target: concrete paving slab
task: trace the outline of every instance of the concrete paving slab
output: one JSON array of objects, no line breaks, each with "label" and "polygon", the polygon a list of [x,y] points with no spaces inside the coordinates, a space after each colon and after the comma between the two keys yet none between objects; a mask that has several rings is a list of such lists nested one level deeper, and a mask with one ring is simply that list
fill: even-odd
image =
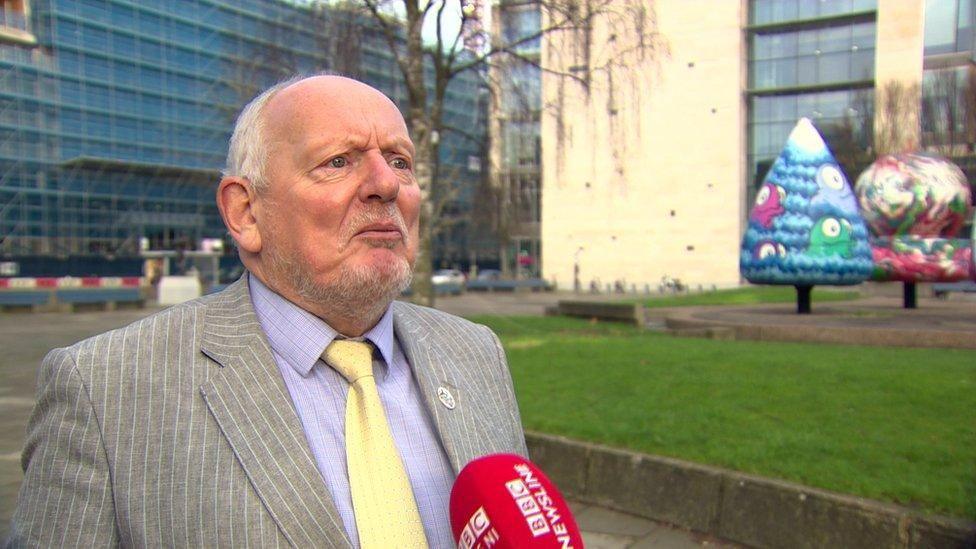
[{"label": "concrete paving slab", "polygon": [[575,500],[568,500],[569,505],[580,528],[587,548],[614,549],[652,548],[659,549],[699,549],[703,547],[712,547],[724,549],[734,549],[744,547],[736,544],[626,513],[580,502]]},{"label": "concrete paving slab", "polygon": [[638,537],[647,535],[658,526],[652,521],[643,518],[614,511],[604,508],[591,506],[578,514],[574,513],[577,523],[581,529],[591,532]]},{"label": "concrete paving slab", "polygon": [[601,533],[587,532],[583,532],[583,541],[587,549],[625,549],[633,545],[636,541],[634,537]]},{"label": "concrete paving slab", "polygon": [[709,547],[722,548],[727,547],[731,548],[733,545],[724,543],[714,542],[703,539],[697,539],[690,533],[671,528],[662,528],[657,529],[649,535],[641,538],[627,548],[630,549],[700,549],[704,547]]}]

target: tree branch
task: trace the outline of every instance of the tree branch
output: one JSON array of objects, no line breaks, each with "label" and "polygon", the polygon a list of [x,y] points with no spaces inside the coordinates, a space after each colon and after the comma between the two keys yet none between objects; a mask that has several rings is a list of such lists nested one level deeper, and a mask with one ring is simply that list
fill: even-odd
[{"label": "tree branch", "polygon": [[363,0],[363,2],[380,28],[382,34],[389,47],[402,74],[406,77],[408,69],[398,49],[398,45],[397,39],[399,36],[395,28],[379,10],[379,3],[375,0]]}]

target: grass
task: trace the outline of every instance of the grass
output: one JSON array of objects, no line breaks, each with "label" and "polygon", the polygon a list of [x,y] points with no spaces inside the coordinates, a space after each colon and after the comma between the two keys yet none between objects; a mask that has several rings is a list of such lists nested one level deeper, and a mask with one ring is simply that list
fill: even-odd
[{"label": "grass", "polygon": [[[650,308],[709,305],[740,305],[770,303],[788,303],[796,301],[796,290],[791,286],[748,286],[740,288],[674,295],[669,295],[638,301]],[[851,300],[859,298],[859,292],[852,290],[844,290],[826,289],[815,287],[812,293],[811,300],[814,305],[819,302]]]},{"label": "grass", "polygon": [[555,317],[479,317],[474,319],[495,329],[507,351],[526,428],[783,479],[976,520],[976,350],[916,349],[690,339],[642,332],[625,325]]}]

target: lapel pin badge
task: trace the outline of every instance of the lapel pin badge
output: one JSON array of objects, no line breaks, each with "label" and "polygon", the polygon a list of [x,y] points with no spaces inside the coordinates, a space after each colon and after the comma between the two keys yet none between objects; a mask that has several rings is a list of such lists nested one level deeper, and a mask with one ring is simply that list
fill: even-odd
[{"label": "lapel pin badge", "polygon": [[440,386],[437,391],[437,395],[439,399],[444,406],[450,410],[453,410],[456,406],[456,402],[454,397],[450,391],[446,387]]}]

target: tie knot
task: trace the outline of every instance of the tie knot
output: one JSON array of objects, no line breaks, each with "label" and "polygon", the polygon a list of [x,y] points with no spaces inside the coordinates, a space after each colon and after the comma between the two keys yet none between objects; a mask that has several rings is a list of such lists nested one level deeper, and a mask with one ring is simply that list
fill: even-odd
[{"label": "tie knot", "polygon": [[373,375],[372,364],[372,352],[373,346],[368,342],[364,342],[348,340],[333,340],[323,354],[323,360],[341,374],[351,384],[363,377]]}]

